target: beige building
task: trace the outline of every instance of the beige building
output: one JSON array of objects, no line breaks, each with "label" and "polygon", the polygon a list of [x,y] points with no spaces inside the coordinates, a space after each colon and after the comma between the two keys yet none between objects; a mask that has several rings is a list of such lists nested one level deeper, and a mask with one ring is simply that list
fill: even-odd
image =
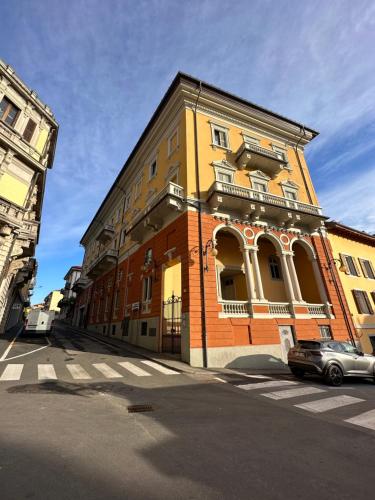
[{"label": "beige building", "polygon": [[[35,253],[35,247],[38,241],[42,206],[47,169],[52,167],[58,127],[50,108],[41,102],[36,93],[25,85],[10,66],[0,60],[0,334],[5,331],[9,317],[14,316],[11,312],[14,304],[27,301],[27,291],[32,283],[35,267],[29,263]],[[17,310],[22,311],[23,307],[17,306]]]},{"label": "beige building", "polygon": [[58,314],[60,311],[60,307],[58,306],[59,302],[63,299],[64,295],[62,294],[60,290],[53,290],[45,297],[44,302],[44,310],[53,311],[57,312]]}]

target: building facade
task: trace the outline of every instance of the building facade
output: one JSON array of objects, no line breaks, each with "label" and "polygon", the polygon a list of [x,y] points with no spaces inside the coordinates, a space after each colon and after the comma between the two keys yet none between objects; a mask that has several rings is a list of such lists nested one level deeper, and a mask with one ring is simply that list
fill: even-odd
[{"label": "building facade", "polygon": [[340,277],[360,344],[363,351],[372,354],[375,350],[375,236],[330,220],[327,224],[329,238],[333,251],[333,255],[340,270]]},{"label": "building facade", "polygon": [[54,311],[57,313],[61,312],[60,311],[59,302],[63,299],[63,295],[60,290],[53,290],[45,297],[44,301],[44,305],[43,309],[47,311]]},{"label": "building facade", "polygon": [[179,352],[183,360],[195,366],[274,366],[286,360],[287,347],[302,337],[332,336],[337,339],[353,338],[354,329],[333,261],[324,225],[325,218],[319,205],[304,157],[304,147],[317,135],[315,131],[180,72],[168,90],[81,240],[85,253],[81,278],[77,282],[77,324],[155,351]]},{"label": "building facade", "polygon": [[60,307],[60,311],[59,318],[66,320],[73,323],[73,318],[75,309],[74,306],[76,298],[76,293],[74,290],[74,286],[77,281],[80,277],[81,273],[81,266],[72,266],[68,271],[64,277],[65,285],[61,292],[63,296],[58,305]]},{"label": "building facade", "polygon": [[31,90],[20,80],[11,67],[0,60],[0,334],[7,328],[8,318],[12,324],[15,319],[16,311],[23,311],[19,301],[27,302],[28,291],[32,286],[32,282],[36,267],[33,258],[38,240],[45,183],[47,170],[52,167],[58,126],[49,107],[42,103],[35,92]]}]

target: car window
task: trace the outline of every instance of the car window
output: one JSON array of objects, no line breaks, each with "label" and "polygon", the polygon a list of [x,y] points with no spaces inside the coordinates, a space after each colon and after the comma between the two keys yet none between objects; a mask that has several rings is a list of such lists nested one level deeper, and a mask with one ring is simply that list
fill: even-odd
[{"label": "car window", "polygon": [[320,349],[320,342],[312,341],[299,341],[298,344],[301,348],[306,349],[311,349],[316,350]]},{"label": "car window", "polygon": [[340,344],[343,350],[343,352],[350,353],[357,353],[357,349],[353,346],[350,344],[346,342],[343,342]]},{"label": "car window", "polygon": [[343,352],[343,350],[340,344],[335,342],[329,342],[324,346],[335,351],[336,352]]}]

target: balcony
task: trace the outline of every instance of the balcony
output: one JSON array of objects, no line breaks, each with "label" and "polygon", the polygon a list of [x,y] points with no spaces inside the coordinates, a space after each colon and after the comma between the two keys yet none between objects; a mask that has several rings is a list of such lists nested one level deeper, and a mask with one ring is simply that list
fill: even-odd
[{"label": "balcony", "polygon": [[82,277],[82,276],[73,284],[72,289],[73,292],[77,293],[86,288],[88,285],[90,281],[87,277]]},{"label": "balcony", "polygon": [[113,239],[114,233],[114,227],[115,226],[106,224],[102,228],[96,238],[96,240],[105,245]]},{"label": "balcony", "polygon": [[240,147],[236,154],[236,162],[239,166],[240,169],[251,168],[258,168],[263,171],[268,173],[272,177],[276,176],[279,172],[287,166],[287,162],[283,156],[283,155],[272,150],[266,149],[257,145],[246,142],[244,142]]},{"label": "balcony", "polygon": [[87,274],[87,278],[94,279],[110,269],[115,265],[117,261],[118,251],[113,249],[107,249],[102,252],[88,267]]},{"label": "balcony", "polygon": [[182,210],[182,203],[184,196],[184,191],[182,187],[169,181],[166,187],[150,200],[150,201],[131,221],[127,228],[127,232],[133,241],[141,242],[145,233],[150,229],[157,232],[162,226],[166,219],[171,213]]},{"label": "balcony", "polygon": [[270,302],[266,301],[261,303],[257,302],[229,300],[218,300],[221,307],[220,317],[263,317],[268,316],[271,318],[289,318],[296,317],[300,314],[298,310],[301,306],[306,309],[306,314],[312,318],[327,318],[332,317],[330,307],[328,307],[324,304],[293,304],[285,302]]},{"label": "balcony", "polygon": [[13,204],[2,199],[0,202],[0,224],[9,224],[15,227],[19,228],[22,226],[23,222],[24,213],[24,209],[21,208],[14,205]]},{"label": "balcony", "polygon": [[[281,226],[284,223],[292,223],[301,220],[301,215],[305,214],[304,222],[310,222],[315,221],[315,217],[323,215],[320,207],[293,200],[269,193],[261,192],[248,188],[233,184],[215,181],[209,190],[208,195],[208,201],[212,209],[216,211],[221,209],[238,211],[242,216],[255,216],[257,219],[262,212],[267,217],[277,219]],[[296,211],[302,214],[296,216],[288,213],[288,210]]]}]

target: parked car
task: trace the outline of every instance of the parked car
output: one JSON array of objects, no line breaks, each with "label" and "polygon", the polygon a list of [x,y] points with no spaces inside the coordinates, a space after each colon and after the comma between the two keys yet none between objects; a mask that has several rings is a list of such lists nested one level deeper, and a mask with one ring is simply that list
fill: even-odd
[{"label": "parked car", "polygon": [[318,339],[319,340],[299,340],[297,344],[288,351],[288,365],[294,375],[298,378],[303,378],[305,373],[316,373],[324,377],[326,383],[335,386],[341,385],[344,377],[349,376],[372,378],[375,382],[375,356],[367,354],[361,352],[348,342]]},{"label": "parked car", "polygon": [[31,333],[38,334],[43,334],[48,336],[51,332],[53,327],[54,322],[55,312],[53,311],[31,310],[28,315],[25,324],[24,330],[26,335]]}]

